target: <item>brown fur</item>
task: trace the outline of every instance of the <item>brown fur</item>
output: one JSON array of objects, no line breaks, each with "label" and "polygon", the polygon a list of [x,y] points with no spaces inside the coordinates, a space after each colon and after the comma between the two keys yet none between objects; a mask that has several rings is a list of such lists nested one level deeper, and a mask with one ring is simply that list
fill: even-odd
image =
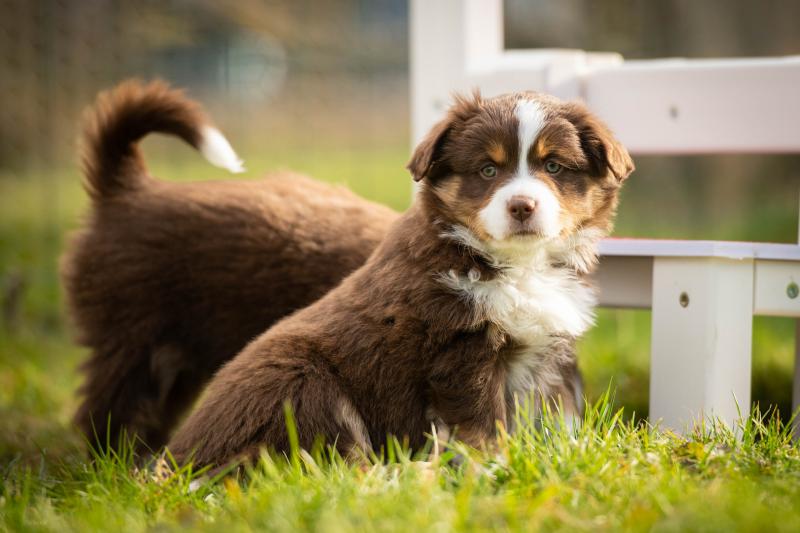
[{"label": "brown fur", "polygon": [[74,419],[81,430],[100,445],[116,445],[123,429],[154,450],[165,443],[172,429],[216,370],[253,338],[282,317],[313,302],[363,263],[398,216],[392,210],[362,199],[342,188],[326,185],[295,174],[279,173],[260,180],[189,183],[169,183],[153,179],[147,172],[135,142],[153,130],[177,135],[196,146],[199,126],[208,122],[196,104],[161,83],[145,85],[130,81],[101,96],[88,117],[84,159],[87,187],[94,201],[83,229],[75,235],[62,261],[62,272],[69,308],[79,330],[80,341],[92,350],[84,369],[83,401]]},{"label": "brown fur", "polygon": [[[485,309],[450,289],[441,279],[445,273],[478,275],[481,281],[503,280],[505,267],[479,249],[442,235],[454,225],[466,225],[481,240],[485,234],[475,214],[511,176],[503,167],[495,180],[482,179],[479,172],[492,145],[501,142],[510,162],[516,160],[519,149],[515,137],[514,105],[521,98],[535,98],[573,129],[583,152],[584,162],[559,177],[543,178],[560,198],[568,216],[567,237],[585,227],[609,228],[620,182],[630,172],[619,167],[624,148],[584,109],[539,95],[517,94],[491,99],[461,98],[416,149],[409,166],[415,180],[423,182],[416,204],[397,221],[367,263],[317,302],[274,325],[219,371],[209,386],[203,402],[178,431],[168,446],[180,462],[192,459],[199,465],[221,465],[236,458],[252,456],[261,446],[283,451],[289,447],[283,403],[287,402],[295,415],[300,447],[310,448],[320,437],[344,453],[379,451],[390,434],[407,441],[413,449],[423,445],[432,423],[474,446],[491,439],[498,423],[509,425],[516,399],[506,380],[524,349]],[[554,383],[543,381],[539,392],[552,402],[562,398],[572,412],[579,410],[573,338],[554,333],[538,356],[552,363]],[[577,279],[583,273],[576,265],[553,258],[554,267]],[[542,160],[531,161],[539,177]],[[341,405],[347,405],[347,418],[341,415]]]}]

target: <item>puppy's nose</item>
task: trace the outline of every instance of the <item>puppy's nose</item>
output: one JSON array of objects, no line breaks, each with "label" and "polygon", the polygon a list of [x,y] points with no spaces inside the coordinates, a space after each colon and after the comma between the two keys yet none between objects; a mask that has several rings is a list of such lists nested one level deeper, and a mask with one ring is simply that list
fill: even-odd
[{"label": "puppy's nose", "polygon": [[529,218],[534,212],[536,205],[535,201],[533,199],[526,196],[514,196],[509,201],[507,205],[508,210],[511,216],[518,221],[523,222]]}]

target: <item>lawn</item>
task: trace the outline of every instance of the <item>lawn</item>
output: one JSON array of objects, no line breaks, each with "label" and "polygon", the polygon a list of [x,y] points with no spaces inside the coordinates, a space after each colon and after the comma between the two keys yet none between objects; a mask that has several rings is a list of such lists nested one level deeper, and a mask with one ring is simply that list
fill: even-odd
[{"label": "lawn", "polygon": [[[646,425],[648,382],[649,316],[646,312],[600,311],[596,328],[581,342],[580,351],[590,408],[581,429],[571,433],[552,419],[501,440],[496,452],[460,450],[464,462],[454,467],[446,455],[428,465],[410,459],[402,448],[371,466],[349,466],[329,455],[296,453],[287,459],[266,457],[247,474],[205,483],[192,492],[188,485],[197,474],[186,470],[156,480],[148,468],[136,468],[126,455],[87,459],[82,442],[69,425],[80,375],[75,371],[85,351],[71,342],[71,329],[63,313],[56,262],[69,230],[77,226],[86,204],[75,169],[67,167],[56,172],[29,171],[22,175],[0,175],[0,276],[5,320],[0,329],[0,527],[10,530],[61,530],[229,529],[410,530],[528,529],[800,530],[800,450],[785,427],[789,406],[793,353],[791,320],[756,319],[754,337],[754,397],[764,408],[777,403],[784,418],[771,411],[743,420],[734,433],[713,423],[685,438]],[[384,151],[321,149],[313,153],[275,149],[246,159],[253,178],[258,170],[285,166],[348,185],[360,193],[402,210],[409,201],[410,180],[403,168],[408,149],[400,144]],[[221,174],[176,143],[154,148],[154,173],[176,179],[208,179]],[[636,208],[626,211],[623,203],[619,233],[669,236],[664,228],[638,218]]]}]

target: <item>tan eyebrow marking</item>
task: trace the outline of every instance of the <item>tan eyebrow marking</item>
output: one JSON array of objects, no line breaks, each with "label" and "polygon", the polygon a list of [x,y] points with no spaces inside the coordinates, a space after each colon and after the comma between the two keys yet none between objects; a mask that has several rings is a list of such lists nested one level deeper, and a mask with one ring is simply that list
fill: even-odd
[{"label": "tan eyebrow marking", "polygon": [[499,165],[505,164],[507,160],[507,154],[504,148],[501,143],[495,141],[490,145],[488,149],[488,153],[492,160]]},{"label": "tan eyebrow marking", "polygon": [[552,150],[550,143],[548,143],[549,139],[547,135],[542,135],[536,142],[534,148],[534,154],[536,158],[540,160],[549,155]]},{"label": "tan eyebrow marking", "polygon": [[586,159],[585,155],[581,149],[577,137],[573,138],[569,136],[555,134],[552,132],[547,132],[539,138],[534,146],[534,155],[538,160],[542,161],[547,158],[558,157],[562,163],[568,166],[573,165],[577,167],[586,164]]}]

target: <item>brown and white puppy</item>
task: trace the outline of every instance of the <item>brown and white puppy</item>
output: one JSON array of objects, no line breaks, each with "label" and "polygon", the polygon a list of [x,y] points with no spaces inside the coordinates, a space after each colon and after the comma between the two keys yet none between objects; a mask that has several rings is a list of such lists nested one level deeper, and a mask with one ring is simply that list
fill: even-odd
[{"label": "brown and white puppy", "polygon": [[261,180],[176,183],[160,182],[149,175],[135,143],[152,131],[176,135],[199,149],[212,162],[234,171],[242,166],[227,141],[210,123],[197,104],[164,84],[128,82],[100,96],[88,118],[83,154],[86,185],[93,201],[86,224],[73,239],[61,263],[68,304],[83,343],[92,350],[84,368],[83,401],[74,420],[83,432],[100,446],[116,446],[123,429],[154,450],[165,444],[174,426],[216,370],[274,322],[319,298],[365,261],[398,216],[393,210],[362,199],[347,190],[283,172]]},{"label": "brown and white puppy", "polygon": [[467,443],[478,446],[494,436],[498,422],[510,427],[517,403],[535,395],[562,404],[568,415],[580,410],[576,396],[574,341],[592,322],[593,293],[582,277],[596,263],[595,241],[610,230],[620,184],[634,168],[627,153],[606,128],[582,106],[531,92],[484,99],[477,95],[459,100],[416,150],[408,167],[421,186],[416,203],[397,221],[367,263],[319,301],[276,324],[220,370],[210,384],[204,399],[167,446],[180,462],[192,459],[199,465],[218,465],[255,454],[260,447],[284,450],[289,446],[284,411],[285,401],[293,410],[300,447],[310,448],[320,437],[346,454],[381,450],[389,434],[406,440],[412,448],[422,447],[433,422]]}]

